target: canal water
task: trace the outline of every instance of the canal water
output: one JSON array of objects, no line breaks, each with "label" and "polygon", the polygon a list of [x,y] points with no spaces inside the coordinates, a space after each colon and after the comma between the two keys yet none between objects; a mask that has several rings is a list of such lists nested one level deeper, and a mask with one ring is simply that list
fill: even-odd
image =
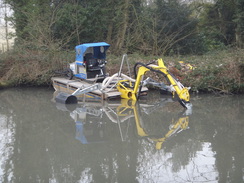
[{"label": "canal water", "polygon": [[244,181],[244,96],[227,96],[199,95],[191,96],[192,110],[185,111],[177,101],[173,101],[167,96],[163,97],[157,91],[153,92],[146,98],[136,103],[125,100],[120,100],[94,103],[88,102],[71,105],[64,105],[53,103],[53,88],[17,88],[0,90],[0,182],[23,183],[41,182],[60,183],[132,183],[136,182],[143,183],[199,182],[240,183]]}]

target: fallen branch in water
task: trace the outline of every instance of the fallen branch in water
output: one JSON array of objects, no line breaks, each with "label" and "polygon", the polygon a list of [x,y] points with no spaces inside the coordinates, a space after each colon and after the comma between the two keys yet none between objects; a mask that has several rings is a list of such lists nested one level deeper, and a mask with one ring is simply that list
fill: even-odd
[{"label": "fallen branch in water", "polygon": [[212,91],[216,91],[214,92],[218,91],[219,94],[224,94],[233,95],[233,93],[232,93],[227,90],[215,87],[211,86],[207,87],[214,90]]}]

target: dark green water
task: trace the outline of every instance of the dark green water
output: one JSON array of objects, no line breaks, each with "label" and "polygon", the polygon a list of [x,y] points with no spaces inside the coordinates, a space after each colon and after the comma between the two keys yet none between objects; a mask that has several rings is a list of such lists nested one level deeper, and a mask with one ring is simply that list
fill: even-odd
[{"label": "dark green water", "polygon": [[84,103],[69,106],[59,105],[52,102],[53,89],[41,88],[27,88],[23,89],[9,89],[0,91],[0,182],[27,183],[37,182],[64,183],[88,183],[92,182],[99,183],[129,183],[138,182],[142,183],[171,182],[223,182],[240,183],[244,181],[244,96],[226,96],[218,97],[211,95],[204,95],[192,96],[193,111],[184,111],[178,102],[173,102],[169,99],[162,98],[156,93],[149,95],[148,99],[136,104],[126,101],[118,101],[99,103]]}]

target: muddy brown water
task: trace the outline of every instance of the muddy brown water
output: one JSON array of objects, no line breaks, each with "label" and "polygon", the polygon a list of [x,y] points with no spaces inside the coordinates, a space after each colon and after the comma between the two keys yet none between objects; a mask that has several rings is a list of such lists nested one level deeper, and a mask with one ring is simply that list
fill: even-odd
[{"label": "muddy brown water", "polygon": [[57,104],[52,101],[54,89],[50,88],[17,88],[0,90],[0,182],[26,183],[30,182],[71,183],[88,183],[92,182],[107,183],[129,183],[138,182],[142,183],[171,182],[227,182],[240,183],[244,181],[244,96],[191,95],[191,100],[193,105],[192,110],[185,111],[177,101],[173,101],[168,97],[164,97],[157,92],[152,92],[146,99],[142,99],[135,104],[131,101],[119,100],[100,103],[94,103],[88,102],[75,105],[65,105]]}]

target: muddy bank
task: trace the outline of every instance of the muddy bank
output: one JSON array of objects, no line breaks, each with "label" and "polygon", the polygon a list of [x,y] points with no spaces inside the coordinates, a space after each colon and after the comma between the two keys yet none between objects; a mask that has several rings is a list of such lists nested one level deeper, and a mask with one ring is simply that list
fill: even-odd
[{"label": "muddy bank", "polygon": [[[169,69],[185,86],[191,87],[191,92],[210,92],[227,93],[244,94],[244,49],[230,49],[228,50],[219,51],[199,56],[173,56],[169,57],[161,56],[147,56],[147,57],[136,54],[128,55],[131,71],[133,71],[133,65],[137,62],[147,63],[158,58],[162,58]],[[0,65],[0,88],[3,88],[17,86],[51,86],[51,77],[58,75],[60,75],[60,71],[67,67],[67,65],[75,60],[75,56],[74,52],[34,51],[24,51],[20,52],[13,52],[1,54]],[[117,56],[109,54],[107,57],[107,72],[111,75],[117,72],[120,66],[122,56]],[[189,64],[194,67],[194,69],[190,69],[181,65],[179,61],[183,61],[185,64]],[[148,73],[148,76],[153,77],[156,79],[161,80],[161,78],[154,74]],[[126,65],[123,70],[123,73],[128,74]]]}]

